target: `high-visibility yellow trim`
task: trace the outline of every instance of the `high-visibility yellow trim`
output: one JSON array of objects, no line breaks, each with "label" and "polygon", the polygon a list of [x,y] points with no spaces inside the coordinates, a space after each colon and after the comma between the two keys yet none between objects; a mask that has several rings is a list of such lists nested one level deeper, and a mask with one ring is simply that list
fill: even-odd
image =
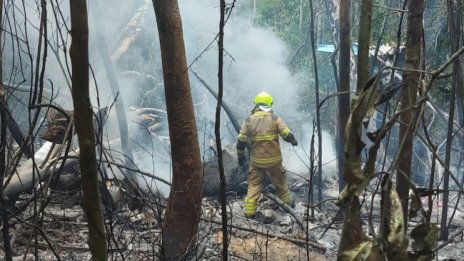
[{"label": "high-visibility yellow trim", "polygon": [[241,133],[240,133],[237,138],[239,140],[243,142],[247,142],[248,138],[247,136]]},{"label": "high-visibility yellow trim", "polygon": [[273,134],[269,135],[258,135],[253,138],[253,141],[263,141],[274,140],[278,138],[277,134]]},{"label": "high-visibility yellow trim", "polygon": [[282,156],[281,155],[277,155],[279,156],[264,158],[257,158],[252,156],[252,157],[251,161],[258,164],[266,164],[278,162],[282,160]]},{"label": "high-visibility yellow trim", "polygon": [[237,154],[240,155],[246,154],[245,153],[245,151],[243,150],[237,150]]},{"label": "high-visibility yellow trim", "polygon": [[244,203],[244,212],[246,216],[252,216],[256,214],[257,206],[257,202],[258,201],[245,198]]},{"label": "high-visibility yellow trim", "polygon": [[280,133],[283,138],[285,138],[289,135],[290,131],[291,130],[287,127]]},{"label": "high-visibility yellow trim", "polygon": [[245,204],[249,203],[250,204],[256,204],[257,202],[257,200],[256,200],[245,198],[244,203],[245,201]]},{"label": "high-visibility yellow trim", "polygon": [[288,205],[291,205],[293,202],[293,196],[291,192],[289,191],[286,192],[280,196],[280,198],[282,201]]},{"label": "high-visibility yellow trim", "polygon": [[265,116],[271,114],[268,112],[262,111],[258,111],[254,113],[253,112],[253,116],[262,116],[260,117]]}]

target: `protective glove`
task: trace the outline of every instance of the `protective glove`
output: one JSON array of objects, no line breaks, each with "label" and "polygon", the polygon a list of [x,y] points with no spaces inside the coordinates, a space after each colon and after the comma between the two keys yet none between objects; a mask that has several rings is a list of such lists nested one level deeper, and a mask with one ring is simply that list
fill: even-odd
[{"label": "protective glove", "polygon": [[297,146],[298,144],[297,140],[296,140],[294,135],[292,135],[294,134],[290,132],[285,138],[282,138],[287,142],[288,142],[294,146]]},{"label": "protective glove", "polygon": [[297,146],[298,144],[297,140],[295,139],[294,138],[291,142],[292,146]]},{"label": "protective glove", "polygon": [[241,167],[242,165],[242,167],[246,165],[246,157],[244,156],[239,156],[238,158],[238,162]]}]

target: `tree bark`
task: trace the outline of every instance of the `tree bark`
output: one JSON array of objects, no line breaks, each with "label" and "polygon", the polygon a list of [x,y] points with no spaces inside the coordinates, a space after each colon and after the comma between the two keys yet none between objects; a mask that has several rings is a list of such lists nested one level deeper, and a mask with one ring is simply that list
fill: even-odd
[{"label": "tree bark", "polygon": [[222,147],[221,137],[220,133],[221,119],[221,112],[223,93],[223,69],[224,47],[224,37],[225,15],[225,11],[226,5],[225,0],[220,0],[220,21],[219,25],[218,48],[218,95],[215,118],[215,133],[218,162],[220,178],[220,200],[221,204],[222,224],[222,261],[228,261],[228,244],[229,246],[228,238],[227,217],[226,184],[226,180],[224,170],[224,165]]},{"label": "tree bark", "polygon": [[343,178],[345,160],[344,156],[345,132],[350,110],[350,73],[351,37],[350,33],[351,23],[350,16],[351,0],[346,0],[344,1],[340,1],[340,25],[339,66],[339,88],[338,92],[341,93],[338,97],[338,117],[337,126],[338,124],[337,133],[337,145],[339,184],[339,191],[342,191],[346,184],[346,182]]},{"label": "tree bark", "polygon": [[[317,60],[316,51],[316,39],[314,27],[315,27],[314,21],[315,17],[313,7],[313,0],[311,0],[309,4],[310,8],[310,33],[311,53],[311,57],[313,65],[312,64],[313,69],[315,85],[315,95],[317,107],[318,109],[319,107],[320,99],[319,94],[319,80]],[[320,117],[320,113],[319,109],[316,112],[316,127],[317,131],[318,157],[318,189],[319,187],[318,194],[318,201],[321,202],[322,200],[322,178],[323,180],[322,173],[322,134]]]},{"label": "tree bark", "polygon": [[407,70],[415,70],[419,69],[421,56],[421,46],[423,27],[422,23],[424,6],[424,0],[409,0],[408,7],[408,20],[407,29],[406,52],[406,58],[403,75],[403,80],[401,88],[400,109],[402,112],[400,116],[400,123],[399,136],[400,140],[398,156],[397,173],[397,183],[396,189],[401,201],[403,211],[405,228],[407,224],[408,212],[409,185],[411,173],[411,165],[413,145],[414,123],[416,96],[419,83],[420,73]]},{"label": "tree bark", "polygon": [[202,169],[193,104],[190,88],[183,36],[182,25],[178,4],[176,0],[153,0],[157,22],[160,44],[168,119],[171,147],[173,180],[163,225],[163,231],[162,254],[165,260],[177,260],[183,257],[196,244],[201,205]]},{"label": "tree bark", "polygon": [[89,95],[89,68],[88,37],[89,33],[88,26],[88,18],[86,1],[82,0],[70,1],[71,27],[71,32],[72,40],[70,49],[70,53],[72,68],[72,94],[74,109],[75,126],[78,138],[80,151],[79,159],[81,174],[81,186],[83,194],[82,199],[82,206],[88,219],[89,237],[88,242],[92,255],[92,260],[107,260],[107,251],[106,240],[99,190],[97,164],[95,145],[95,138],[93,122],[93,113]]},{"label": "tree bark", "polygon": [[363,0],[361,3],[361,9],[359,26],[358,43],[357,83],[356,94],[359,95],[363,89],[369,77],[369,48],[371,37],[372,6],[374,2],[371,0]]}]

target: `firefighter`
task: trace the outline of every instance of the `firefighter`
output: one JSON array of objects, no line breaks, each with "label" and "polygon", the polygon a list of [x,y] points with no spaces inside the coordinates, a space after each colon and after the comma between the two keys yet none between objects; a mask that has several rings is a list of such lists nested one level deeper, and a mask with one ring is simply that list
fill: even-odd
[{"label": "firefighter", "polygon": [[287,142],[291,143],[295,147],[298,143],[293,134],[285,122],[279,117],[274,114],[272,109],[273,99],[271,95],[266,92],[261,92],[255,98],[254,107],[250,115],[242,125],[237,140],[237,155],[240,166],[245,166],[247,161],[245,153],[245,148],[249,143],[250,155],[249,170],[247,179],[248,185],[247,194],[244,203],[244,213],[247,218],[254,218],[258,206],[257,202],[260,196],[262,188],[262,183],[267,172],[270,176],[272,182],[275,187],[277,196],[284,202],[293,207],[295,199],[289,190],[284,168],[282,165],[282,156],[279,143],[279,135]]}]

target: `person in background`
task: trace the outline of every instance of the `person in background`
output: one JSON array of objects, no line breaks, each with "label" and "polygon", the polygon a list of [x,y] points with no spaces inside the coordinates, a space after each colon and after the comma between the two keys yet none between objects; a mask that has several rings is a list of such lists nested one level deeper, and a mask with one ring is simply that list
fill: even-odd
[{"label": "person in background", "polygon": [[247,161],[245,153],[245,149],[249,143],[250,156],[249,171],[247,181],[248,184],[247,193],[244,203],[244,213],[247,218],[253,218],[256,214],[258,203],[262,188],[262,184],[266,174],[269,173],[277,195],[280,199],[288,205],[293,207],[295,200],[292,194],[289,190],[285,171],[282,165],[282,156],[279,143],[279,134],[283,140],[290,143],[294,146],[299,145],[293,134],[287,125],[281,118],[274,114],[272,109],[273,99],[269,93],[265,92],[261,92],[255,98],[254,107],[250,115],[241,126],[240,132],[237,138],[237,155],[240,166],[245,166]]}]

